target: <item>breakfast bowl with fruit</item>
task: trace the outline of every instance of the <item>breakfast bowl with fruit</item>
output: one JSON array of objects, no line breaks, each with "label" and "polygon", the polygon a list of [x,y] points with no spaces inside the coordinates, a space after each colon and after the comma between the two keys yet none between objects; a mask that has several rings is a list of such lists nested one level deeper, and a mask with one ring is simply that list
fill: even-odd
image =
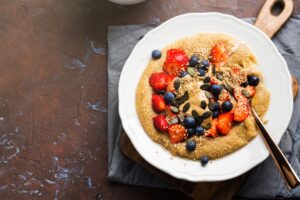
[{"label": "breakfast bowl with fruit", "polygon": [[[257,29],[231,16],[214,13],[188,14],[176,17],[166,22],[148,33],[136,46],[127,61],[122,72],[119,84],[119,111],[123,126],[132,143],[143,158],[156,167],[175,177],[191,181],[212,181],[229,179],[242,174],[264,160],[268,155],[268,151],[264,145],[261,137],[257,136],[259,132],[251,112],[251,107],[256,111],[272,134],[273,139],[278,143],[289,122],[292,111],[292,105],[291,78],[285,62],[267,36]],[[178,31],[178,27],[186,27]],[[281,106],[282,102],[286,107]]]}]

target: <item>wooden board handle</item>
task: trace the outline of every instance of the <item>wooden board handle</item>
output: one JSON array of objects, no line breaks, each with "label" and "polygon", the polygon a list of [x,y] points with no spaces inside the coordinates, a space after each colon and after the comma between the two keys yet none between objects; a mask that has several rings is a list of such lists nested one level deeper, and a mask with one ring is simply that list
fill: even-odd
[{"label": "wooden board handle", "polygon": [[[293,9],[293,1],[291,0],[266,0],[266,1],[259,14],[254,24],[254,25],[260,29],[265,33],[271,38],[275,35],[275,34],[282,26],[285,23],[292,13]],[[274,14],[276,12],[272,12],[272,10],[275,11],[279,9],[279,10],[282,8],[281,12]]]}]

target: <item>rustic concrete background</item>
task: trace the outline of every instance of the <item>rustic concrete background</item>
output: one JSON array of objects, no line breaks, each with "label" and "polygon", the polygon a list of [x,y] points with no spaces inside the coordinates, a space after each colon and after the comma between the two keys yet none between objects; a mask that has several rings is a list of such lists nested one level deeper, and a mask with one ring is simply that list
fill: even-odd
[{"label": "rustic concrete background", "polygon": [[[184,195],[178,192],[128,186],[110,183],[106,179],[107,171],[107,98],[106,51],[106,30],[108,25],[118,25],[144,23],[159,23],[176,15],[189,12],[201,12],[214,11],[226,13],[241,17],[252,17],[257,15],[264,1],[260,0],[228,0],[224,1],[212,0],[149,0],[145,3],[134,6],[123,6],[115,5],[104,0],[2,0],[0,4],[0,180],[0,199],[8,200],[21,199],[73,199],[175,199],[188,199]],[[295,1],[295,14],[300,14],[300,1]]]}]

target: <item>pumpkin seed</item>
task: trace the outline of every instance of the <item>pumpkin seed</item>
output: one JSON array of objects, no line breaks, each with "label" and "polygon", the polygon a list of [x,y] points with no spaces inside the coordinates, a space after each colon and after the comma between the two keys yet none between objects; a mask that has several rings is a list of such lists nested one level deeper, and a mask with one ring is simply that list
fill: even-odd
[{"label": "pumpkin seed", "polygon": [[213,97],[213,96],[210,92],[206,91],[205,90],[205,94],[208,99],[212,99]]},{"label": "pumpkin seed", "polygon": [[209,83],[211,79],[210,76],[206,76],[203,82],[205,83]]},{"label": "pumpkin seed", "polygon": [[199,125],[201,125],[204,119],[200,116],[196,119],[196,123]]},{"label": "pumpkin seed", "polygon": [[180,120],[176,117],[175,117],[171,119],[169,123],[170,125],[173,124],[177,124],[179,121]]},{"label": "pumpkin seed", "polygon": [[223,75],[221,73],[217,73],[216,75],[217,79],[221,80],[222,82],[223,79]]},{"label": "pumpkin seed", "polygon": [[205,109],[207,105],[205,101],[203,99],[200,104],[200,107],[203,109]]},{"label": "pumpkin seed", "polygon": [[196,110],[192,110],[192,115],[196,120],[199,116]]},{"label": "pumpkin seed", "polygon": [[189,95],[187,91],[185,91],[184,95],[182,97],[183,101],[187,101],[189,99]]},{"label": "pumpkin seed", "polygon": [[206,83],[205,83],[199,87],[201,88],[199,89],[206,90],[208,91],[210,88],[210,84]]},{"label": "pumpkin seed", "polygon": [[175,79],[174,83],[174,87],[177,91],[179,89],[180,85],[180,79],[176,78],[178,79]]},{"label": "pumpkin seed", "polygon": [[184,122],[185,117],[184,116],[183,114],[178,114],[178,116],[177,116],[180,122]]},{"label": "pumpkin seed", "polygon": [[180,108],[178,107],[182,104],[180,104],[179,99],[175,98],[176,99],[172,100],[171,105],[173,105],[175,107]]},{"label": "pumpkin seed", "polygon": [[249,92],[243,89],[242,92],[243,95],[249,99],[250,98],[251,98],[250,94],[248,93]]},{"label": "pumpkin seed", "polygon": [[231,93],[233,93],[233,89],[226,81],[225,84],[224,84],[227,91]]},{"label": "pumpkin seed", "polygon": [[202,127],[207,130],[211,128],[211,124],[209,123],[204,126]]},{"label": "pumpkin seed", "polygon": [[189,102],[187,103],[183,106],[183,111],[184,113],[188,111],[190,107],[190,103]]},{"label": "pumpkin seed", "polygon": [[205,119],[209,118],[212,114],[212,112],[211,111],[207,111],[203,113],[201,117],[204,119]]},{"label": "pumpkin seed", "polygon": [[173,106],[170,107],[170,108],[173,113],[178,113],[179,111],[179,109],[177,107]]},{"label": "pumpkin seed", "polygon": [[212,70],[212,74],[215,75],[216,75],[216,69],[215,65],[213,65]]},{"label": "pumpkin seed", "polygon": [[192,67],[189,67],[188,66],[187,71],[190,76],[194,76],[196,73],[196,69]]}]

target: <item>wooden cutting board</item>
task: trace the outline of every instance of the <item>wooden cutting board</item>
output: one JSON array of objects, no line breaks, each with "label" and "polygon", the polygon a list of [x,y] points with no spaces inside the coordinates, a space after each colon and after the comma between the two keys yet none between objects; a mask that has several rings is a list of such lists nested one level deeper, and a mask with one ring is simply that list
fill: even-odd
[{"label": "wooden cutting board", "polygon": [[[120,141],[119,146],[124,155],[133,160],[137,163],[156,174],[168,182],[172,184],[181,191],[185,193],[189,196],[194,199],[208,200],[209,199],[216,200],[220,199],[221,200],[232,199],[246,177],[246,173],[240,176],[229,180],[217,182],[207,182],[195,183],[177,179],[159,170],[146,162],[137,152],[124,131],[123,130],[120,136]],[[263,31],[271,38],[281,27],[287,20],[290,16],[292,12],[293,8],[293,4],[292,0],[285,0],[279,1],[284,3],[284,8],[279,16],[274,16],[271,11],[271,7],[278,1],[276,0],[267,0],[258,16],[254,25],[259,28]],[[298,93],[298,83],[297,79],[293,76],[293,93],[295,99]],[[279,8],[283,5],[279,3]]]}]

